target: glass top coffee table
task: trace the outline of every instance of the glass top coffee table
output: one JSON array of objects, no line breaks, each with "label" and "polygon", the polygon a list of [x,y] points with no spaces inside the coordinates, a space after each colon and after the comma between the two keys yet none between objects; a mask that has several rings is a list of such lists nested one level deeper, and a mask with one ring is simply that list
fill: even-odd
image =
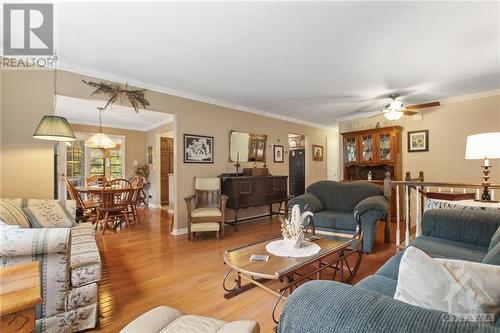
[{"label": "glass top coffee table", "polygon": [[[276,239],[261,241],[225,251],[224,256],[224,261],[230,269],[223,278],[223,287],[226,292],[225,297],[230,298],[257,286],[277,296],[272,312],[273,320],[277,323],[275,316],[275,311],[280,300],[286,300],[285,293],[292,293],[297,284],[305,280],[321,279],[321,272],[327,268],[334,269],[333,280],[339,272],[340,281],[348,283],[357,272],[361,263],[362,253],[362,233],[359,229],[355,236],[348,235],[340,240],[321,238],[314,241],[321,248],[319,252],[307,257],[280,257],[267,252],[266,245]],[[251,255],[269,255],[269,261],[250,261]],[[272,280],[280,280],[280,287],[274,290],[264,284]],[[228,276],[236,274],[233,287],[228,287]],[[347,258],[353,255],[357,256],[353,268],[348,263]],[[347,268],[346,273],[343,268]],[[242,280],[246,282],[242,285]]]}]

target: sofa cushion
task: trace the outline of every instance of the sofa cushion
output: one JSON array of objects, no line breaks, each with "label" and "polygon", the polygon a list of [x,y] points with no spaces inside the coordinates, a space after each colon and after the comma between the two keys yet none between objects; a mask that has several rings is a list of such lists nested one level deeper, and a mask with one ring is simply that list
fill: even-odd
[{"label": "sofa cushion", "polygon": [[402,257],[404,253],[404,251],[402,251],[392,257],[381,267],[380,266],[379,270],[374,274],[383,276],[393,280],[397,280],[398,276],[400,262]]},{"label": "sofa cushion", "polygon": [[67,227],[65,228],[73,227],[75,224],[74,215],[67,209],[66,202],[49,199],[26,199],[26,205],[23,210],[28,218],[31,226],[34,228],[53,228],[57,227],[62,228]]},{"label": "sofa cushion", "polygon": [[219,208],[197,208],[192,211],[191,214],[192,217],[220,217],[222,214]]},{"label": "sofa cushion", "polygon": [[323,228],[336,229],[351,230],[355,230],[355,222],[354,217],[352,212],[341,212],[327,211],[326,210],[315,213],[313,217],[315,227]]},{"label": "sofa cushion", "polygon": [[425,212],[423,217],[422,230],[422,235],[429,236],[451,241],[471,244],[484,247],[488,247],[495,233],[500,225],[500,213],[495,211],[467,210],[433,209]]},{"label": "sofa cushion", "polygon": [[30,228],[30,225],[28,219],[22,210],[22,199],[6,199],[0,198],[0,219],[7,224],[12,225],[18,225],[24,228]]},{"label": "sofa cushion", "polygon": [[362,288],[380,293],[381,294],[392,298],[396,290],[397,284],[397,280],[391,279],[382,275],[373,275],[367,277],[356,284],[356,287]]},{"label": "sofa cushion", "polygon": [[441,258],[445,258],[481,262],[487,253],[487,248],[471,244],[447,240],[445,239],[427,236],[420,236],[410,243],[411,245],[417,247],[432,257]]},{"label": "sofa cushion", "polygon": [[354,182],[348,182],[320,181],[310,185],[307,189],[307,192],[316,196],[321,202],[325,210],[345,212],[353,212],[354,207],[362,200],[368,197],[378,195],[383,195],[383,191],[381,187],[364,181]]}]

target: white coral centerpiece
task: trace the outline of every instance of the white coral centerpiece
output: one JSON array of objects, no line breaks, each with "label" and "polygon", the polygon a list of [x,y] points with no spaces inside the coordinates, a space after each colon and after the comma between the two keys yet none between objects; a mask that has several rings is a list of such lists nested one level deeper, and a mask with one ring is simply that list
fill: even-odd
[{"label": "white coral centerpiece", "polygon": [[282,235],[284,240],[288,242],[290,246],[296,249],[301,247],[304,240],[304,233],[308,223],[307,217],[312,217],[313,213],[309,211],[305,211],[302,215],[300,211],[300,206],[296,204],[293,206],[291,215],[290,219],[285,219],[282,223]]}]

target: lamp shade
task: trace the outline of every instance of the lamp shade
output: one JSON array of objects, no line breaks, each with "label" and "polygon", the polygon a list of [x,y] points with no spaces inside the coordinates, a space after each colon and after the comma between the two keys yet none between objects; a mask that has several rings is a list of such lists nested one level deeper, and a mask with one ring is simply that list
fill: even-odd
[{"label": "lamp shade", "polygon": [[115,148],[117,144],[106,135],[103,133],[97,133],[87,140],[85,142],[85,146],[89,147],[90,148],[97,148],[106,149]]},{"label": "lamp shade", "polygon": [[471,135],[467,137],[465,159],[484,159],[486,158],[491,159],[500,158],[500,132],[491,132],[489,133],[483,133],[479,134]]},{"label": "lamp shade", "polygon": [[33,138],[45,140],[62,141],[72,141],[77,140],[66,118],[58,116],[52,115],[48,115],[43,117],[38,126],[34,134],[33,133]]}]

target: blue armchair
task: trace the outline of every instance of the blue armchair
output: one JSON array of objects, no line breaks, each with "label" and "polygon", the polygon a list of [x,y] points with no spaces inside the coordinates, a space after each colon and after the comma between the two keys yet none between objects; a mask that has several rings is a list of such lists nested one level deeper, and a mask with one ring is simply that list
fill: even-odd
[{"label": "blue armchair", "polygon": [[306,209],[314,213],[313,219],[316,230],[320,230],[345,233],[355,233],[356,223],[354,217],[354,212],[358,210],[361,220],[361,226],[364,233],[363,251],[368,253],[372,252],[376,234],[377,222],[386,215],[388,208],[388,204],[381,187],[367,182],[355,182],[345,183],[330,181],[320,181],[310,185],[307,189],[305,194],[299,196],[289,201],[289,207],[292,207],[296,204],[300,205],[302,211]]}]

